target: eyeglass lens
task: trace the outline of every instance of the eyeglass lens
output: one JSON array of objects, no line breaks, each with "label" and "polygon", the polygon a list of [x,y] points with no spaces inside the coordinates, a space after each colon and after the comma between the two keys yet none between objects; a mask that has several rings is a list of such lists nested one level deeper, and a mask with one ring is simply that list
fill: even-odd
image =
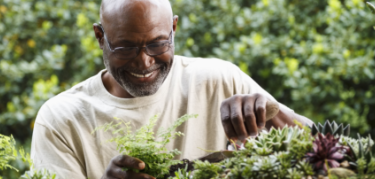
[{"label": "eyeglass lens", "polygon": [[[151,56],[154,56],[162,54],[169,50],[170,46],[170,41],[164,40],[166,41],[163,41],[147,45],[145,48],[146,49],[146,53]],[[130,59],[135,58],[138,54],[140,49],[137,47],[130,47],[128,48],[119,48],[117,49],[112,53],[114,58],[119,59]]]}]

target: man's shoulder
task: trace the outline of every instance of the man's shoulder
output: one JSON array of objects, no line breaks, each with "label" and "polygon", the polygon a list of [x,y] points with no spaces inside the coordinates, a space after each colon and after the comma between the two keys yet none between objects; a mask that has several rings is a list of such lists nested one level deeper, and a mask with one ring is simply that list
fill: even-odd
[{"label": "man's shoulder", "polygon": [[179,62],[183,69],[182,71],[183,71],[185,75],[190,75],[202,77],[206,80],[205,76],[211,79],[214,78],[219,77],[232,78],[235,73],[239,73],[241,71],[240,70],[236,65],[231,62],[216,58],[208,58],[194,57],[190,57],[178,56]]},{"label": "man's shoulder", "polygon": [[239,69],[236,65],[231,62],[216,58],[208,58],[194,57],[190,57],[178,56],[179,60],[179,62],[184,69],[185,72],[190,74],[201,75],[230,75],[233,71],[234,70],[239,70]]},{"label": "man's shoulder", "polygon": [[187,67],[191,66],[194,67],[196,66],[203,67],[207,68],[208,67],[226,68],[230,66],[235,66],[233,63],[222,59],[210,57],[206,58],[202,57],[190,57],[180,56],[176,55],[177,58],[180,59],[182,65]]},{"label": "man's shoulder", "polygon": [[51,98],[44,103],[40,109],[38,113],[37,122],[44,123],[44,122],[51,123],[57,122],[61,120],[66,119],[72,120],[77,117],[78,114],[80,116],[85,115],[85,110],[87,110],[90,104],[95,96],[95,89],[93,85],[96,76],[93,76],[75,85],[69,89]]}]

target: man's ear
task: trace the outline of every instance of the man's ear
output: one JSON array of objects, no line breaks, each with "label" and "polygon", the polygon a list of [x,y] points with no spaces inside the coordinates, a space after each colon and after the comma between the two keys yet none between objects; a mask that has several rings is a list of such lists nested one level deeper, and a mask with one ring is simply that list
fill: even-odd
[{"label": "man's ear", "polygon": [[100,24],[94,23],[93,25],[93,29],[97,40],[99,44],[101,50],[102,49],[103,51],[104,37],[103,39],[104,35],[103,32],[100,26],[98,25]]},{"label": "man's ear", "polygon": [[174,37],[177,29],[178,16],[176,14],[173,18],[173,35]]}]

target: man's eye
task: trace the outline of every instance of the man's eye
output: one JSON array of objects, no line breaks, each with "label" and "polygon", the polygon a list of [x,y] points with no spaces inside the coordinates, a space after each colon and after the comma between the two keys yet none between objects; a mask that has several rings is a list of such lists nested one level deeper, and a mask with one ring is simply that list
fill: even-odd
[{"label": "man's eye", "polygon": [[131,51],[136,49],[138,47],[131,46],[133,47],[123,47],[122,46],[121,51]]},{"label": "man's eye", "polygon": [[159,43],[155,43],[148,45],[149,48],[153,48],[167,46],[168,44],[168,42],[157,42]]}]

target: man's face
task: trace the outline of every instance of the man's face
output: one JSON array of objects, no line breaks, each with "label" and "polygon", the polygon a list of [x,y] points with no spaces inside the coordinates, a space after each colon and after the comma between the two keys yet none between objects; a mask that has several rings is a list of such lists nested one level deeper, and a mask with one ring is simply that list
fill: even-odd
[{"label": "man's face", "polygon": [[[108,71],[122,88],[128,92],[131,96],[136,97],[151,95],[157,91],[167,77],[172,65],[174,53],[174,47],[172,43],[167,51],[159,55],[150,55],[146,53],[146,49],[141,47],[160,42],[169,40],[173,42],[174,29],[172,18],[165,13],[160,12],[158,8],[153,9],[152,4],[146,1],[132,5],[128,5],[124,9],[130,11],[125,14],[123,12],[108,14],[103,21],[103,27],[105,31],[106,39],[103,38],[103,55],[104,63]],[[125,55],[117,50],[112,51],[120,46],[125,48],[134,47],[139,47],[139,52],[134,58],[130,59]]]}]

